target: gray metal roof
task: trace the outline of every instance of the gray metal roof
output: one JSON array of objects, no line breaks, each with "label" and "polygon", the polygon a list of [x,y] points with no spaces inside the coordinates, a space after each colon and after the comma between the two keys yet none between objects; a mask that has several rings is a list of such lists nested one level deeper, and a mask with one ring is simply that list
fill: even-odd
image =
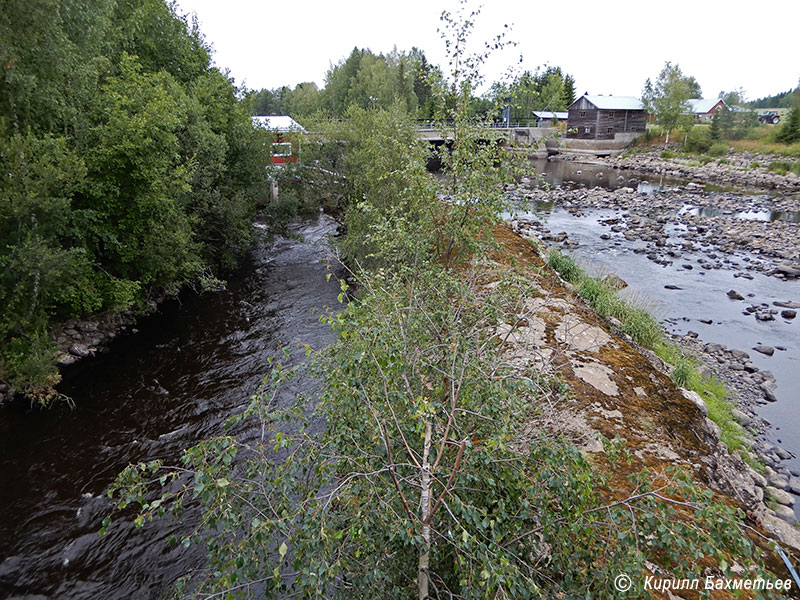
[{"label": "gray metal roof", "polygon": [[693,99],[687,100],[691,107],[691,112],[698,114],[704,114],[709,112],[722,100],[718,98],[716,99]]},{"label": "gray metal roof", "polygon": [[262,127],[273,131],[284,132],[292,131],[297,132],[306,132],[303,127],[288,115],[272,115],[268,116],[256,116],[252,117],[253,126]]},{"label": "gray metal roof", "polygon": [[550,111],[533,111],[533,113],[537,118],[542,119],[557,119],[564,120],[568,119],[568,112],[564,112],[558,111],[554,112]]},{"label": "gray metal roof", "polygon": [[[644,110],[644,105],[638,98],[627,96],[617,96],[589,95],[587,94],[581,97],[585,98],[599,109],[606,110]],[[576,102],[580,100],[579,98]]]}]

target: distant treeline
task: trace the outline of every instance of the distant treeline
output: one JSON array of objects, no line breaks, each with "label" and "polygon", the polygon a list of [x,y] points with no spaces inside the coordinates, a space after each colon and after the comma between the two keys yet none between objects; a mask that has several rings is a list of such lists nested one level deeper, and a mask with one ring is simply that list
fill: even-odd
[{"label": "distant treeline", "polygon": [[89,5],[79,0],[13,0],[5,2],[0,21],[0,304],[0,379],[46,402],[57,379],[51,328],[59,321],[102,311],[139,307],[186,284],[209,281],[232,264],[251,241],[252,221],[268,155],[231,81],[210,65],[209,54],[195,25],[186,23],[165,0],[95,0]]},{"label": "distant treeline", "polygon": [[791,108],[793,101],[793,95],[796,90],[788,90],[788,91],[771,96],[769,96],[755,100],[749,103],[752,108]]},{"label": "distant treeline", "polygon": [[[423,51],[413,47],[410,52],[394,51],[387,54],[375,54],[368,49],[360,49],[355,47],[350,55],[331,67],[326,75],[324,88],[319,88],[315,82],[300,83],[293,88],[287,86],[250,92],[249,99],[253,115],[287,114],[300,119],[318,113],[341,119],[350,107],[387,109],[398,104],[417,119],[431,119],[441,107],[436,106],[436,97],[443,98],[445,94],[435,94],[434,90],[443,84],[442,70],[437,66],[429,63]],[[472,95],[471,110],[473,114],[491,118],[496,107],[508,103],[511,107],[511,116],[513,120],[530,119],[534,110],[563,110],[575,100],[575,79],[557,67],[549,67],[542,71],[526,71],[510,84],[494,83],[484,95]]]}]

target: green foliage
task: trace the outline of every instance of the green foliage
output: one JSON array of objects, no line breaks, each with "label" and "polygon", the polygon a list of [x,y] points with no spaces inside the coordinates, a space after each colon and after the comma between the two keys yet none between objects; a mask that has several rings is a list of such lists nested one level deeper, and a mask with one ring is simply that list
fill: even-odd
[{"label": "green foliage", "polygon": [[719,157],[728,154],[729,150],[728,145],[722,142],[715,142],[708,148],[707,152],[709,156],[714,157]]},{"label": "green foliage", "polygon": [[[209,57],[195,26],[190,26],[162,0],[99,1],[88,12],[82,2],[37,0],[24,5],[13,2],[0,20],[0,37],[9,43],[0,47],[4,86],[0,89],[0,309],[0,370],[4,379],[23,391],[37,391],[56,380],[52,346],[46,340],[55,321],[87,315],[99,310],[127,308],[231,266],[252,240],[252,223],[268,157],[230,80],[209,66]],[[37,368],[24,367],[29,359]]]},{"label": "green foliage", "polygon": [[642,95],[642,99],[647,111],[655,114],[659,124],[666,130],[667,134],[666,142],[668,143],[671,130],[684,126],[693,120],[688,99],[699,96],[695,95],[700,91],[693,77],[684,76],[679,66],[666,62],[655,83],[647,79]]},{"label": "green foliage", "polygon": [[564,111],[575,99],[574,78],[570,75],[565,75],[559,67],[549,67],[541,72],[537,68],[535,72],[526,71],[512,83],[507,93],[499,89],[495,89],[493,93],[493,100],[502,102],[504,96],[509,95],[512,100],[512,108],[511,117],[512,121],[523,121],[533,118],[532,112],[540,110],[555,111]]},{"label": "green foliage", "polygon": [[[800,101],[796,101],[790,112],[788,117],[782,126],[775,139],[778,143],[791,144],[800,141]],[[794,94],[800,98],[800,91]]]},{"label": "green foliage", "polygon": [[555,250],[551,250],[548,255],[547,262],[550,267],[559,273],[563,279],[571,283],[577,283],[583,278],[583,272],[572,257],[561,253]]},{"label": "green foliage", "polygon": [[788,108],[792,106],[793,98],[793,94],[797,91],[796,90],[791,90],[771,96],[760,98],[751,102],[750,106],[754,108]]},{"label": "green foliage", "polygon": [[713,137],[711,129],[709,127],[701,126],[694,126],[688,133],[685,145],[686,150],[697,153],[705,153],[711,148],[713,141]]}]

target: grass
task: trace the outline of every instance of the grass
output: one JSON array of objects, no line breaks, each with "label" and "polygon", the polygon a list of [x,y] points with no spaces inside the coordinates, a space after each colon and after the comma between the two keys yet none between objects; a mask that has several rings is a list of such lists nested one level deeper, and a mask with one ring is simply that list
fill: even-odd
[{"label": "grass", "polygon": [[643,347],[651,350],[671,367],[670,376],[677,386],[695,391],[704,399],[710,417],[720,428],[722,440],[731,452],[741,450],[750,463],[756,462],[748,455],[743,439],[742,427],[734,419],[728,393],[723,384],[715,378],[701,373],[698,367],[696,358],[687,354],[675,344],[668,341],[659,323],[647,310],[633,305],[621,298],[615,290],[598,278],[589,276],[571,257],[552,249],[546,261],[550,267],[560,274],[562,278],[576,286],[577,291],[601,317],[608,319],[613,317],[622,323],[622,331]]}]

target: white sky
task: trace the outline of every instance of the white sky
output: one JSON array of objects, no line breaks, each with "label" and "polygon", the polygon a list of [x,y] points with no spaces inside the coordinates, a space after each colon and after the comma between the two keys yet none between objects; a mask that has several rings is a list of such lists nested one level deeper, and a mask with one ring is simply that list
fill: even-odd
[{"label": "white sky", "polygon": [[[701,0],[605,0],[537,3],[520,0],[485,0],[473,40],[483,42],[501,31],[506,22],[512,27],[509,37],[519,45],[494,59],[486,76],[491,81],[523,55],[522,68],[533,70],[540,65],[559,66],[576,79],[576,93],[605,94],[639,96],[648,77],[654,80],[667,60],[679,64],[684,74],[696,77],[706,97],[716,97],[720,91],[743,87],[748,100],[794,89],[800,77],[800,0],[772,0],[762,3]],[[179,12],[197,15],[201,31],[214,50],[213,60],[221,70],[229,70],[236,83],[251,89],[274,88],[313,80],[322,88],[327,68],[349,55],[355,45],[379,53],[420,47],[432,63],[445,67],[444,45],[437,32],[441,11],[458,9],[456,0],[403,0],[388,2],[377,0],[302,0],[275,2],[263,0],[177,0]],[[481,6],[470,0],[470,7]]]}]

